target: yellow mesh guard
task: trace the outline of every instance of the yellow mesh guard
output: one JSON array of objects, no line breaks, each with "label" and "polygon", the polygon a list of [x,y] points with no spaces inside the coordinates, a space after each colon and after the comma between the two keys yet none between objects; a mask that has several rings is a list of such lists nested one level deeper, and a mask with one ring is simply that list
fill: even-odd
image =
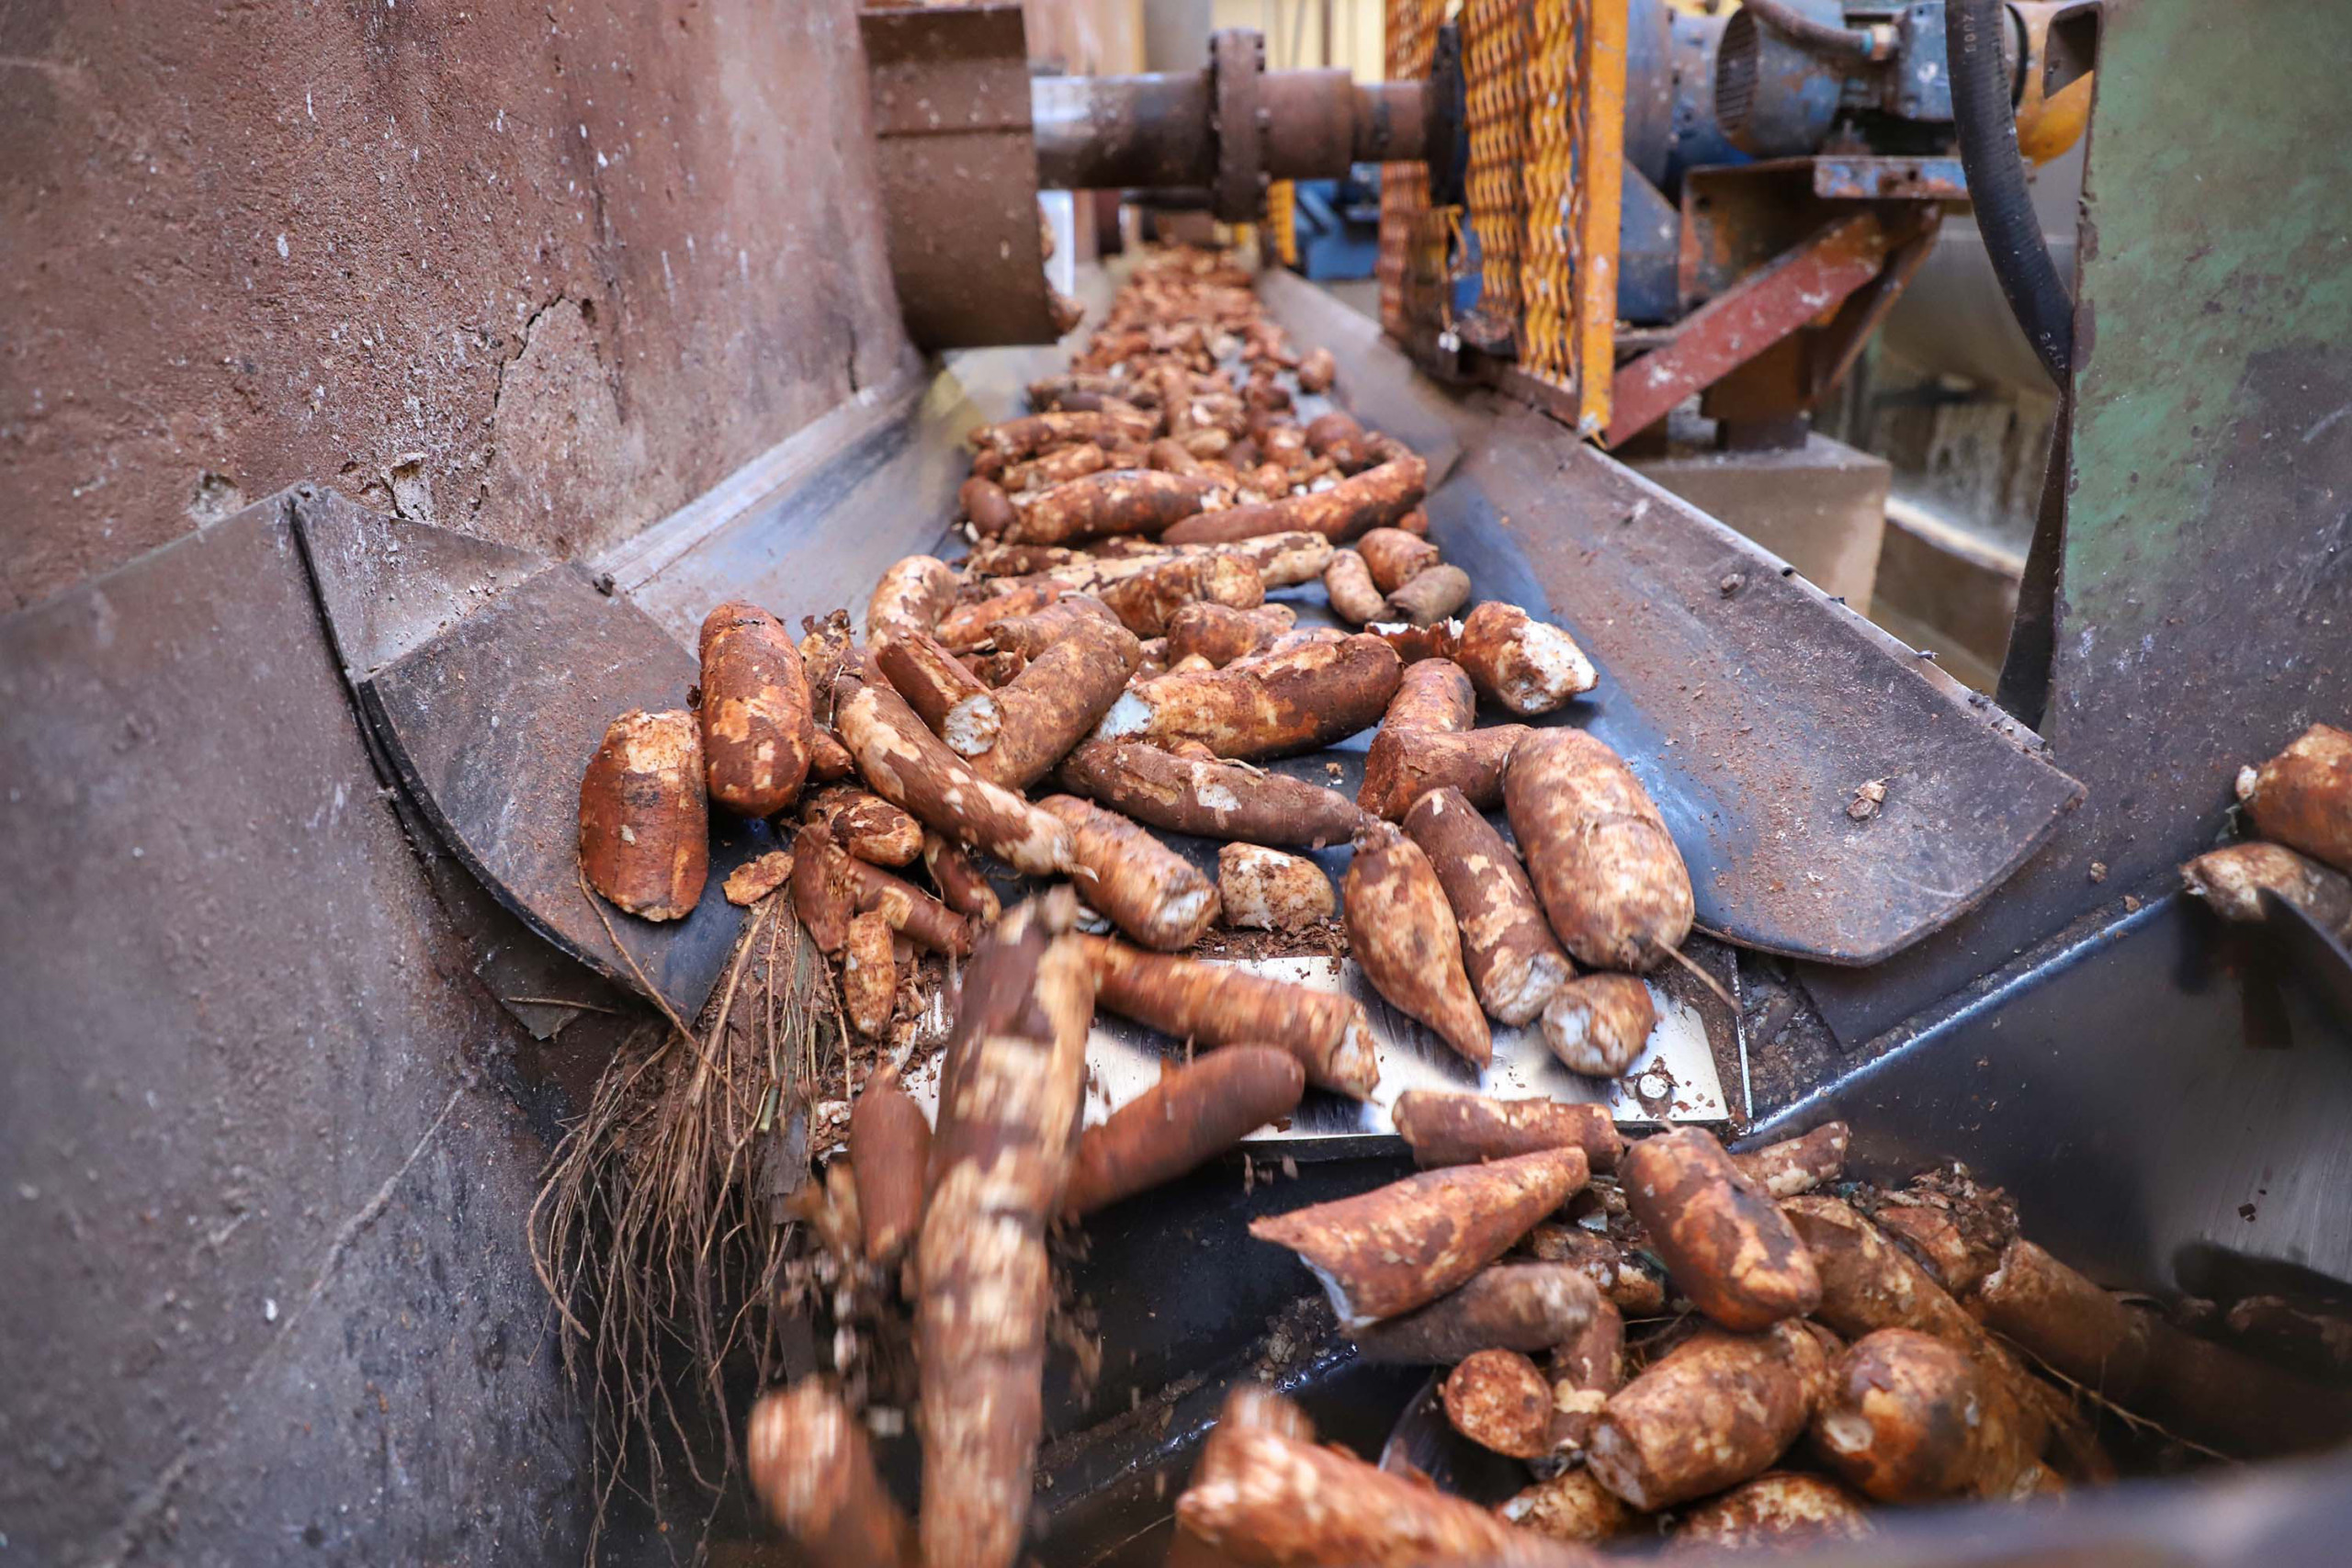
[{"label": "yellow mesh guard", "polygon": [[1525,177],[1526,227],[1521,259],[1521,284],[1525,301],[1521,346],[1522,368],[1572,395],[1580,434],[1596,436],[1608,424],[1613,354],[1625,70],[1626,0],[1532,0],[1527,77],[1528,156]]},{"label": "yellow mesh guard", "polygon": [[1482,247],[1479,315],[1493,333],[1515,331],[1521,312],[1521,250],[1526,221],[1525,168],[1528,145],[1528,51],[1531,0],[1468,0],[1461,15],[1469,149],[1466,191],[1469,217]]},{"label": "yellow mesh guard", "polygon": [[1294,181],[1273,181],[1269,188],[1266,212],[1265,228],[1280,262],[1286,266],[1296,266],[1299,259],[1295,225],[1295,193]]}]

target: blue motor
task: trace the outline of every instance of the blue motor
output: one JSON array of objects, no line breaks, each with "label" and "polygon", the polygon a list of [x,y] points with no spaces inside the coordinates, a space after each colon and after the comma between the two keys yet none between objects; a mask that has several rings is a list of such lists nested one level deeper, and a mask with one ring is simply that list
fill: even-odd
[{"label": "blue motor", "polygon": [[1917,0],[1911,5],[1847,4],[1840,0],[1751,0],[1729,14],[1698,15],[1657,0],[1630,0],[1618,313],[1630,322],[1664,323],[1680,312],[1676,276],[1681,180],[1687,170],[1816,153],[1835,136],[1859,149],[1905,153],[1942,150],[1951,141],[1951,97],[1944,39],[1944,0]]}]

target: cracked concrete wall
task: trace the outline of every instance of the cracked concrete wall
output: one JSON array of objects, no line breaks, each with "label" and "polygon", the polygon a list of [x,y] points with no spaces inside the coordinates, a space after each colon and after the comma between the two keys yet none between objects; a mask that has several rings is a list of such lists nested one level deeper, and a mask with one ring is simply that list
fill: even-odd
[{"label": "cracked concrete wall", "polygon": [[876,211],[854,0],[679,0],[485,6],[477,0],[307,0],[203,7],[90,0],[5,0],[0,12],[0,455],[17,522],[0,562],[0,607],[22,605],[138,555],[300,478],[318,478],[372,505],[560,555],[589,555],[665,513],[907,359]]}]

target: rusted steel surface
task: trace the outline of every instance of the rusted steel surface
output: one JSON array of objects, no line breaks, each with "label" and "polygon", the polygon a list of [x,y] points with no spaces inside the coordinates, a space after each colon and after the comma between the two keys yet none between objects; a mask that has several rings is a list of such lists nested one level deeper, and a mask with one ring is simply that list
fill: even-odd
[{"label": "rusted steel surface", "polygon": [[1857,204],[1866,204],[1893,228],[1902,215],[1967,197],[1955,159],[1855,156],[1792,158],[1692,170],[1685,179],[1681,206],[1683,221],[1678,261],[1678,288],[1686,310],[1733,287],[1749,273],[1814,235],[1826,223],[1852,216]]},{"label": "rusted steel surface", "polygon": [[928,349],[1048,342],[1057,339],[1036,208],[1038,180],[1022,9],[1017,4],[867,9],[858,14],[869,67],[879,178],[893,277],[910,338]]},{"label": "rusted steel surface", "polygon": [[[329,492],[297,497],[294,518],[340,658],[378,747],[414,807],[451,852],[506,908],[558,948],[618,984],[658,992],[685,1017],[698,1011],[721,970],[743,915],[724,898],[723,882],[736,866],[776,845],[768,828],[714,810],[711,871],[693,914],[658,926],[592,902],[579,883],[578,788],[610,720],[634,706],[655,712],[679,707],[697,677],[694,659],[626,597],[604,595],[580,567],[551,564],[515,581],[525,557],[448,536],[444,531],[381,517]],[[423,612],[397,626],[383,619],[386,603],[423,605]]]},{"label": "rusted steel surface", "polygon": [[1253,29],[1224,28],[1211,35],[1211,113],[1216,149],[1216,165],[1210,182],[1213,215],[1228,222],[1254,220],[1261,209],[1268,182],[1262,152],[1265,126],[1261,118],[1259,87],[1264,67],[1264,39]]},{"label": "rusted steel surface", "polygon": [[1205,186],[1213,172],[1216,148],[1211,127],[1209,78],[1204,70],[1115,76],[1038,76],[1031,85],[1033,125],[1041,186],[1076,189]]},{"label": "rusted steel surface", "polygon": [[1613,446],[1648,427],[1681,401],[1839,304],[1876,277],[1889,247],[1889,231],[1875,214],[1864,213],[1835,222],[1805,244],[1748,277],[1686,319],[1671,343],[1618,368],[1606,440]]},{"label": "rusted steel surface", "polygon": [[[1966,200],[1968,194],[1961,161],[1955,157],[1908,158],[1886,156],[1824,156],[1790,162],[1811,166],[1813,194],[1827,200],[1917,199],[1922,200]],[[1747,165],[1749,173],[1773,168],[1772,164]]]}]

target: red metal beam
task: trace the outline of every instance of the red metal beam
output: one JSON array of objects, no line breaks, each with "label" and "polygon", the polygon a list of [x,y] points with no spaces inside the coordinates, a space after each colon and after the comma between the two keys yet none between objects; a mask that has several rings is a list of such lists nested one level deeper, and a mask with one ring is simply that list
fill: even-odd
[{"label": "red metal beam", "polygon": [[1878,276],[1892,237],[1876,213],[1862,213],[1831,224],[1690,315],[1677,331],[1671,342],[1618,368],[1614,378],[1611,416],[1604,440],[1612,447],[1664,417],[1673,407],[1789,335],[1830,312]]}]

